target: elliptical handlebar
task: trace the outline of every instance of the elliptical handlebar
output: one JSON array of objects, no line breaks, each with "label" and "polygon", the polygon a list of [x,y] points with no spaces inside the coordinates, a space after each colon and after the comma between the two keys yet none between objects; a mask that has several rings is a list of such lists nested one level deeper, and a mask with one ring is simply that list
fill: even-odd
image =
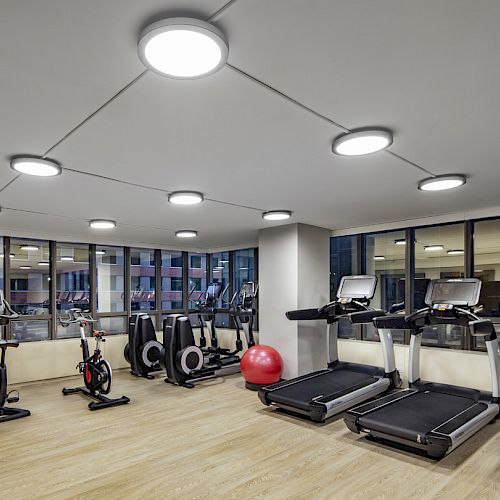
[{"label": "elliptical handlebar", "polygon": [[3,290],[0,290],[0,318],[6,320],[11,320],[19,318],[19,314],[13,310],[9,303],[7,301],[4,296]]}]

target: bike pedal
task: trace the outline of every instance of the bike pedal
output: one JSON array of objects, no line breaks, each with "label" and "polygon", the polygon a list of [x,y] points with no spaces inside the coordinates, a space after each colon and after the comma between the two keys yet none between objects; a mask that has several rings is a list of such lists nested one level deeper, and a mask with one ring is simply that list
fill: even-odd
[{"label": "bike pedal", "polygon": [[8,394],[6,399],[7,403],[12,404],[10,403],[15,403],[19,402],[20,398],[19,399],[19,394],[15,390],[16,394],[12,396],[10,396],[10,393]]}]

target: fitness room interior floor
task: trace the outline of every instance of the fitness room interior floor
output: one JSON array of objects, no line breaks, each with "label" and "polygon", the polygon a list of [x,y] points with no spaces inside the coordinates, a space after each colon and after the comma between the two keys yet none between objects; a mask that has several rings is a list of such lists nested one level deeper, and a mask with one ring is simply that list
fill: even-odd
[{"label": "fitness room interior floor", "polygon": [[126,369],[115,372],[115,395],[126,394],[131,398],[131,404],[89,413],[86,399],[77,395],[66,398],[59,392],[64,385],[80,384],[80,376],[20,385],[23,399],[36,409],[24,426],[15,421],[4,423],[0,428],[2,448],[0,462],[1,498],[170,498],[174,499],[255,498],[312,498],[316,499],[431,498],[474,499],[500,498],[500,437],[495,424],[487,426],[444,459],[437,461],[372,443],[348,430],[340,417],[323,424],[315,424],[263,406],[254,392],[245,389],[240,375],[206,381],[192,390],[166,385],[158,374],[154,382],[131,377]]}]

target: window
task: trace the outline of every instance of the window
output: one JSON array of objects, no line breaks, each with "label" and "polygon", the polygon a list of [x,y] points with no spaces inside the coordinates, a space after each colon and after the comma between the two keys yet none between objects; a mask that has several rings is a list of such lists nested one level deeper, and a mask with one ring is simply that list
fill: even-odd
[{"label": "window", "polygon": [[[378,282],[374,297],[371,302],[372,307],[386,311],[398,311],[405,313],[405,231],[395,231],[365,235],[365,244],[366,274],[377,276]],[[369,340],[379,340],[378,331],[371,323],[364,326],[364,339]],[[393,331],[393,338],[395,342],[404,342],[404,330]]]},{"label": "window", "polygon": [[49,291],[50,277],[50,257],[49,242],[45,241],[11,238],[10,255],[11,304],[14,310],[24,316],[38,316],[50,314],[50,295]]},{"label": "window", "polygon": [[131,266],[130,271],[130,288],[131,310],[136,312],[141,311],[145,312],[156,309],[155,300],[155,282],[156,278],[155,259],[155,251],[147,249],[130,249]]},{"label": "window", "polygon": [[[89,251],[89,246],[85,244],[63,243],[57,243],[56,248],[56,294],[55,298],[56,302],[57,314],[67,315],[66,311],[72,308],[79,308],[83,310],[90,310]],[[72,324],[65,328],[57,322],[57,334],[58,338],[77,336],[79,335],[79,330],[78,325]]]},{"label": "window", "polygon": [[124,301],[124,251],[122,247],[103,246],[97,245],[96,250],[97,278],[97,312],[125,312]]},{"label": "window", "polygon": [[161,306],[162,310],[169,311],[174,310],[183,309],[183,280],[182,257],[182,252],[162,250],[161,255]]},{"label": "window", "polygon": [[234,252],[234,276],[233,283],[234,293],[238,292],[244,283],[250,281],[256,281],[255,272],[255,249],[244,249],[242,250],[238,250]]},{"label": "window", "polygon": [[[229,283],[230,279],[229,267],[230,253],[228,252],[219,252],[211,255],[211,281],[223,284],[222,285],[223,291]],[[228,303],[231,299],[231,297],[228,297],[229,292],[227,290],[225,296],[221,298],[223,305],[222,307],[228,307]]]},{"label": "window", "polygon": [[[343,276],[357,274],[357,236],[342,236],[330,238],[330,296],[331,300],[335,300],[338,287]],[[339,320],[338,334],[339,338],[356,338],[358,327],[345,320]]]},{"label": "window", "polygon": [[111,334],[123,334],[127,332],[127,318],[123,316],[115,316],[113,317],[99,317],[97,324],[97,328]]},{"label": "window", "polygon": [[[415,232],[415,275],[416,279],[414,300],[416,309],[422,302],[423,296],[422,289],[426,288],[424,280],[443,278],[457,278],[464,277],[464,224],[450,224],[446,225],[418,228]],[[463,348],[466,332],[466,328],[456,325],[434,325],[425,328],[423,332],[423,343],[434,346],[459,348]],[[417,280],[422,280],[423,287],[417,286]]]},{"label": "window", "polygon": [[0,236],[0,247],[1,251],[0,260],[0,289],[4,290],[4,242],[3,237]]},{"label": "window", "polygon": [[193,292],[192,299],[197,299],[200,294],[195,292],[202,292],[206,290],[207,286],[207,254],[198,254],[188,253],[189,268],[188,271],[189,293]]},{"label": "window", "polygon": [[[493,220],[482,221],[474,223],[474,277],[481,279],[482,283],[480,300],[479,304],[483,306],[483,310],[479,315],[491,318],[498,323],[498,317],[500,317],[500,219]],[[479,348],[485,348],[484,338],[478,337],[473,339],[475,342],[474,347]],[[500,334],[498,330],[496,334]]]}]

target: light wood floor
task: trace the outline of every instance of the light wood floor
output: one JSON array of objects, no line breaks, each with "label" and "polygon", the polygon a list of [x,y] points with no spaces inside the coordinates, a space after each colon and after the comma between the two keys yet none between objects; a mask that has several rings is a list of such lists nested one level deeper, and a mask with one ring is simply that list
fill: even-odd
[{"label": "light wood floor", "polygon": [[159,378],[153,381],[134,378],[125,371],[115,372],[114,395],[129,395],[132,401],[129,405],[91,412],[87,408],[88,400],[79,395],[62,396],[61,387],[79,384],[80,378],[62,379],[21,385],[22,407],[32,410],[32,417],[0,424],[0,498],[150,498],[185,499],[272,498],[355,499],[444,498],[457,499],[500,498],[500,422],[488,426],[446,458],[438,462],[371,443],[347,430],[341,418],[326,424],[315,424],[292,417],[261,405],[256,394],[244,389],[242,380],[238,375],[208,382],[192,390],[167,385]]}]

